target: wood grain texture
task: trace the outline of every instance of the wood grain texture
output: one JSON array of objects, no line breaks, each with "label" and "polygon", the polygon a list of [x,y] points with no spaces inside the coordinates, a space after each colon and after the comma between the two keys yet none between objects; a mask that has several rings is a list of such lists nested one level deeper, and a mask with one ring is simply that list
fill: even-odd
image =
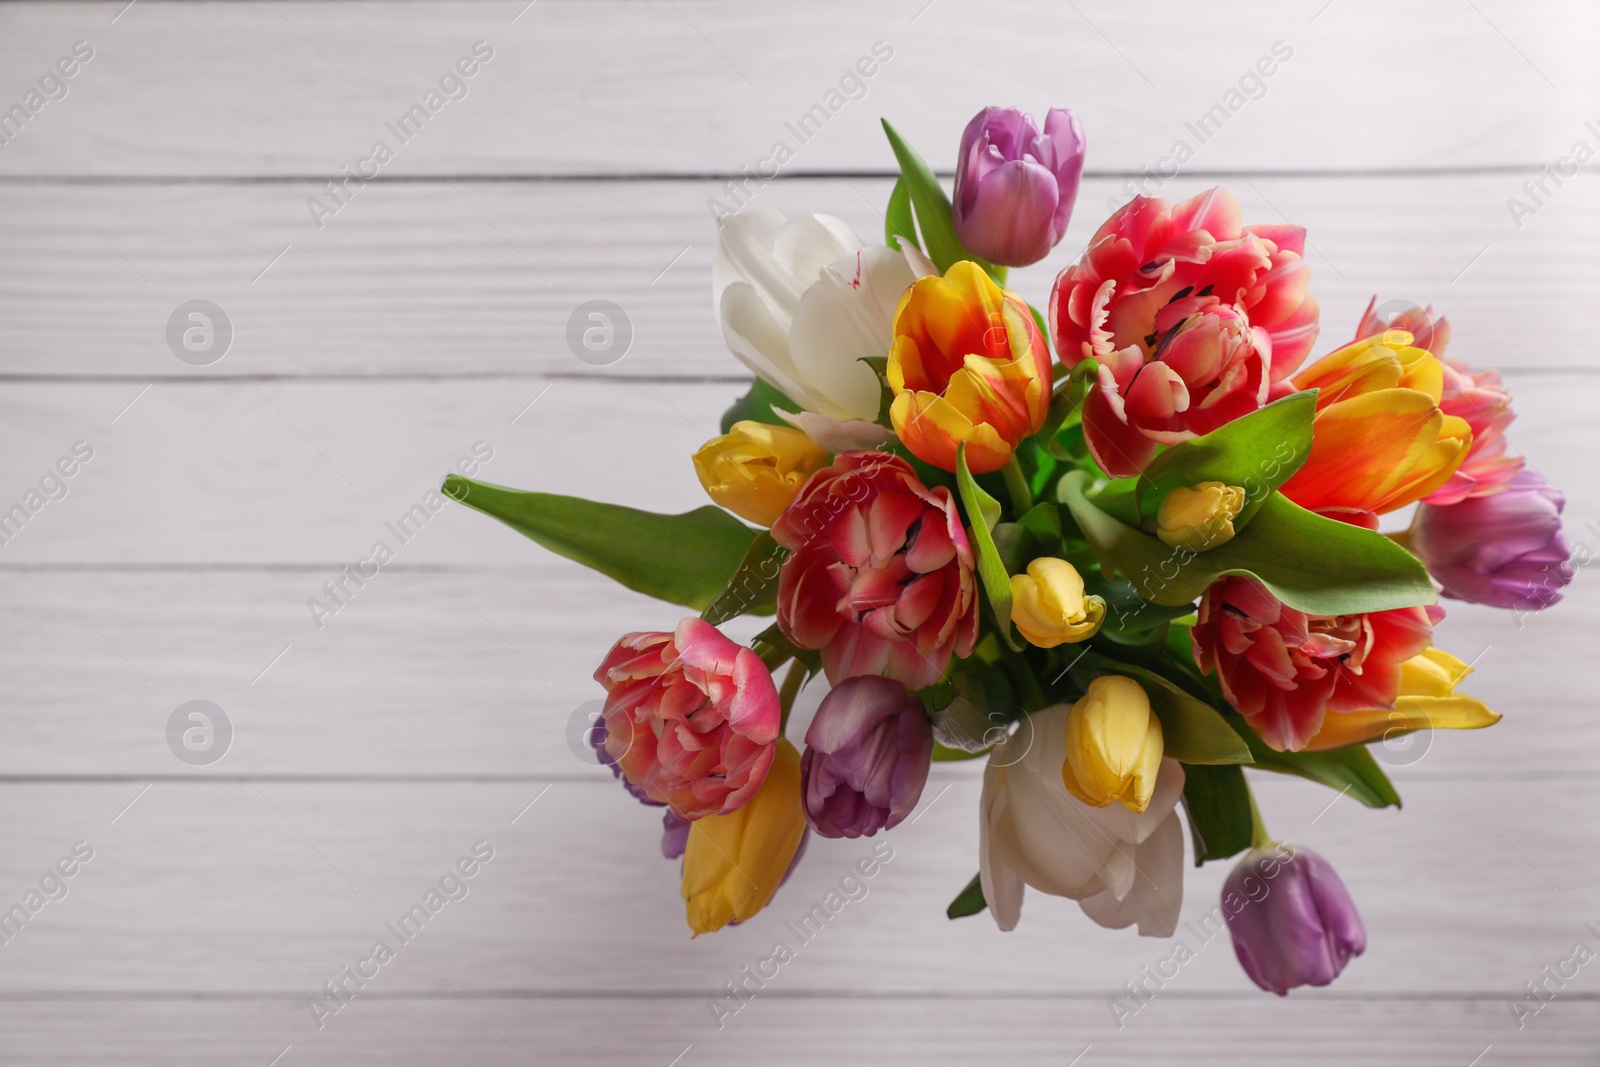
[{"label": "wood grain texture", "polygon": [[[709,298],[715,182],[429,183],[370,185],[317,230],[306,207],[313,183],[12,186],[4,190],[10,210],[0,217],[0,366],[7,375],[120,375],[138,383],[165,376],[583,374],[691,378],[743,373],[725,346]],[[1536,215],[1516,226],[1504,204],[1524,179],[1508,174],[1344,178],[1264,176],[1228,180],[1250,221],[1306,225],[1314,290],[1322,304],[1322,352],[1347,339],[1372,295],[1433,305],[1451,316],[1459,357],[1504,367],[1593,367],[1595,354],[1586,301],[1600,281],[1600,181],[1581,171]],[[771,183],[750,204],[790,215],[816,210],[841,216],[867,241],[880,243],[889,182],[878,179],[806,179]],[[1012,275],[1011,288],[1042,308],[1056,273],[1074,259],[1123,193],[1112,180],[1086,180],[1069,232],[1049,259]],[[198,297],[218,303],[234,323],[233,348],[216,364],[197,369],[173,357],[164,332],[176,306]],[[597,369],[575,357],[567,342],[568,319],[579,304],[597,297],[617,302],[633,322],[633,347],[617,364]],[[1193,196],[1215,183],[1184,176],[1163,191],[1174,197]]]},{"label": "wood grain texture", "polygon": [[[47,105],[0,155],[0,171],[10,174],[211,175],[331,175],[355,161],[479,39],[496,50],[463,99],[444,105],[412,143],[399,146],[389,174],[738,173],[787,138],[795,151],[791,171],[887,171],[891,165],[877,123],[885,115],[949,169],[961,129],[973,112],[996,101],[1070,105],[1081,113],[1094,146],[1093,167],[1121,173],[1155,166],[1179,138],[1192,143],[1195,168],[1355,170],[1543,163],[1566,151],[1592,114],[1597,78],[1591,59],[1600,34],[1594,9],[1578,2],[1531,5],[1502,0],[1386,4],[1379,0],[1256,0],[1151,7],[1100,0],[1011,2],[998,11],[980,0],[903,0],[871,5],[839,0],[777,7],[731,3],[542,2],[515,19],[526,0],[450,3],[190,3],[144,0],[112,25],[119,3],[8,5],[0,64],[16,75],[5,91],[18,94],[77,39],[97,49],[63,100]],[[893,52],[856,100],[841,98],[819,133],[802,145],[784,126],[815,106],[880,39]],[[1203,143],[1184,126],[1220,103],[1279,41],[1291,54]]]}]

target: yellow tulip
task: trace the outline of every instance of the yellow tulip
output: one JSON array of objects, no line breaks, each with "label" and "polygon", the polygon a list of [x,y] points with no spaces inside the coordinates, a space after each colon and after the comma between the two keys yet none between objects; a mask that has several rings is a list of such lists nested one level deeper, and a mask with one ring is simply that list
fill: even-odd
[{"label": "yellow tulip", "polygon": [[1233,522],[1246,502],[1246,490],[1216,481],[1206,481],[1191,487],[1175,487],[1167,492],[1159,506],[1157,517],[1159,539],[1170,547],[1200,552],[1231,540],[1235,533]]},{"label": "yellow tulip", "polygon": [[1400,691],[1394,707],[1348,712],[1328,711],[1320,729],[1305,746],[1305,751],[1317,751],[1382,740],[1421,729],[1478,729],[1496,724],[1501,717],[1480,701],[1453,690],[1473,669],[1442,649],[1430,648],[1402,664]]},{"label": "yellow tulip", "polygon": [[1143,813],[1151,801],[1164,750],[1162,729],[1143,688],[1131,678],[1106,674],[1092,681],[1086,694],[1071,708],[1066,719],[1066,759],[1062,767],[1063,784],[1070,793],[1085,804],[1103,808],[1118,800],[1132,812]]},{"label": "yellow tulip", "polygon": [[742,518],[765,527],[774,523],[813,472],[828,465],[829,455],[798,429],[749,421],[736,422],[729,433],[709,440],[692,457],[699,480],[713,501]]},{"label": "yellow tulip", "polygon": [[747,921],[769,903],[796,855],[806,826],[801,793],[800,755],[791,742],[781,738],[765,781],[748,802],[729,814],[707,816],[692,822],[684,858],[681,892],[686,902],[686,918],[694,936],[719,930],[731,921]]},{"label": "yellow tulip", "polygon": [[1059,558],[1042,557],[1029,562],[1026,574],[1015,575],[1010,578],[1013,599],[1012,620],[1026,640],[1037,647],[1050,648],[1087,639],[1097,633],[1104,618],[1105,601],[1096,595],[1086,597],[1082,578],[1070,563]]}]

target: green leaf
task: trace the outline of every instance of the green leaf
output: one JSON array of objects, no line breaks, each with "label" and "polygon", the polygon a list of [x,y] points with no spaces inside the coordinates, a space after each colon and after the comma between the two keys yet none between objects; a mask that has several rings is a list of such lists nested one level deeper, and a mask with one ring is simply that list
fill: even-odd
[{"label": "green leaf", "polygon": [[1000,515],[1000,506],[997,500],[977,485],[966,463],[964,443],[958,446],[956,475],[959,494],[977,545],[977,561],[979,574],[1001,635],[1013,649],[1019,648],[1011,634],[1011,594],[1010,577],[1001,560],[991,532]]},{"label": "green leaf", "polygon": [[952,920],[980,913],[987,908],[981,885],[981,875],[974,875],[972,879],[947,908],[947,917]]},{"label": "green leaf", "polygon": [[1236,855],[1251,846],[1252,828],[1249,793],[1241,767],[1236,765],[1220,766],[1185,766],[1184,803],[1194,845],[1195,865]]},{"label": "green leaf", "polygon": [[758,533],[723,511],[709,505],[680,515],[665,515],[563,495],[519,491],[450,474],[443,484],[445,495],[497,519],[554,552],[599,571],[631,589],[662,600],[702,610],[722,591]]},{"label": "green leaf", "polygon": [[720,424],[720,433],[729,433],[735,422],[748,420],[771,425],[790,426],[787,422],[774,413],[775,408],[797,413],[801,408],[785,394],[764,380],[757,378],[748,392],[737,400],[722,416]]},{"label": "green leaf", "polygon": [[718,625],[732,618],[749,613],[769,614],[776,599],[781,564],[788,554],[786,549],[776,543],[769,531],[758,532],[728,583],[702,613],[702,618],[713,625]]},{"label": "green leaf", "polygon": [[885,238],[887,246],[897,251],[902,250],[898,238],[904,238],[914,246],[918,246],[915,223],[912,211],[909,189],[903,178],[899,178],[892,189],[885,214]]},{"label": "green leaf", "polygon": [[1156,457],[1137,480],[1137,494],[1141,515],[1154,517],[1165,494],[1173,488],[1214,481],[1246,490],[1246,504],[1232,524],[1241,531],[1272,492],[1286,482],[1304,463],[1311,446],[1316,390],[1309,390],[1283,397],[1206,435],[1171,446]]},{"label": "green leaf", "polygon": [[1393,785],[1366,747],[1359,745],[1317,752],[1280,752],[1270,747],[1234,712],[1230,717],[1250,746],[1256,765],[1263,770],[1298,776],[1344,792],[1369,807],[1401,806],[1401,800]]},{"label": "green leaf", "polygon": [[1172,606],[1193,602],[1214,579],[1230,574],[1256,578],[1283,603],[1311,614],[1336,616],[1435,603],[1437,598],[1423,564],[1403,548],[1384,535],[1312,514],[1274,491],[1262,503],[1253,522],[1229,541],[1199,554],[1171,547],[1099,510],[1084,494],[1089,475],[1073,470],[1058,483],[1058,498],[1066,505],[1106,573],[1121,572],[1141,596],[1157,604]]},{"label": "green leaf", "polygon": [[1138,682],[1149,697],[1151,708],[1161,723],[1165,754],[1186,764],[1236,764],[1252,762],[1252,751],[1246,742],[1217,709],[1191,695],[1158,674],[1144,667],[1112,659],[1092,650],[1086,650],[1078,659],[1074,672],[1084,689],[1094,677],[1107,674],[1125,675]]},{"label": "green leaf", "polygon": [[974,261],[1003,285],[1003,274],[997,274],[999,269],[967,250],[954,231],[950,201],[932,171],[919,154],[906,143],[888,121],[882,123],[901,170],[900,182],[904,184],[923,239],[920,246],[941,273],[946,272],[952,264],[964,260]]}]

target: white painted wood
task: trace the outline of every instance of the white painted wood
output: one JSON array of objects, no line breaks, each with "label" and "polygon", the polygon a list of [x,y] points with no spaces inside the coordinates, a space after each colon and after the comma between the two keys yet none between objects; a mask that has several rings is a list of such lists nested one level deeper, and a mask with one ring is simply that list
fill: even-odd
[{"label": "white painted wood", "polygon": [[[63,899],[47,905],[0,953],[0,991],[8,999],[60,990],[162,996],[226,991],[302,1001],[383,939],[399,957],[371,983],[374,994],[449,993],[447,978],[464,988],[627,999],[714,994],[785,940],[800,956],[773,986],[787,995],[882,990],[904,995],[1113,995],[1176,950],[1174,941],[1097,928],[1070,902],[1029,893],[1018,930],[1003,935],[987,915],[951,922],[943,909],[976,870],[978,780],[968,776],[928,792],[923,813],[885,839],[892,849],[862,896],[800,938],[791,930],[877,842],[814,840],[791,881],[751,923],[690,941],[675,863],[659,858],[660,813],[638,805],[613,782],[413,783],[156,782],[140,797],[141,783],[6,784],[7,805],[30,816],[5,828],[3,871],[9,902],[79,839],[95,849]],[[1272,832],[1323,855],[1336,865],[1365,919],[1370,945],[1334,988],[1339,996],[1470,996],[1505,1007],[1542,968],[1566,957],[1599,911],[1595,849],[1572,846],[1597,802],[1595,781],[1531,788],[1527,782],[1437,781],[1409,783],[1405,811],[1371,811],[1320,786],[1260,775],[1260,801]],[[1185,922],[1178,935],[1194,956],[1171,983],[1173,993],[1254,997],[1225,937],[1201,929],[1230,865],[1185,868]],[[481,839],[495,854],[467,883],[467,897],[445,905],[408,944],[387,929]],[[463,714],[441,712],[440,732],[470,726]],[[1570,992],[1593,990],[1587,971]]]},{"label": "white painted wood", "polygon": [[[705,181],[668,182],[391,184],[368,187],[318,231],[305,206],[311,183],[7,186],[0,226],[0,371],[11,375],[125,375],[139,384],[161,376],[565,374],[720,376],[743,372],[723,342],[709,298],[709,264],[716,231],[705,201],[718,187]],[[1292,221],[1308,226],[1313,287],[1322,305],[1323,351],[1348,338],[1371,296],[1434,304],[1455,322],[1458,357],[1505,367],[1595,366],[1588,297],[1600,281],[1600,182],[1582,173],[1518,230],[1505,206],[1523,177],[1491,175],[1364,178],[1246,177],[1227,180],[1252,223]],[[880,241],[889,182],[878,179],[780,181],[762,190],[752,204],[792,214],[815,210],[839,215],[867,241]],[[1042,308],[1056,273],[1073,260],[1122,193],[1111,180],[1087,180],[1068,234],[1046,262],[1012,274],[1011,287]],[[198,297],[218,303],[233,320],[234,345],[220,363],[197,369],[175,358],[165,339],[166,323],[178,305]],[[597,297],[619,303],[633,323],[633,347],[619,363],[598,369],[575,358],[566,341],[568,319],[579,304]],[[1215,181],[1183,177],[1166,191],[1180,197],[1198,194]]]},{"label": "white painted wood", "polygon": [[[0,48],[8,103],[80,38],[97,49],[62,101],[47,104],[0,157],[7,174],[333,175],[386,137],[398,153],[385,174],[734,173],[761,160],[781,138],[794,148],[791,172],[891,169],[877,120],[888,115],[943,169],[953,168],[956,143],[967,119],[984,105],[1072,106],[1083,116],[1098,169],[1126,172],[1155,167],[1177,139],[1190,141],[1195,168],[1284,170],[1542,164],[1565,152],[1593,114],[1597,16],[1580,0],[1529,5],[1503,0],[1393,4],[1367,0],[1132,5],[1086,0],[1074,4],[904,0],[867,4],[836,0],[782,7],[728,3],[542,2],[517,17],[527,0],[375,5],[360,2],[178,3],[143,0],[112,24],[120,3],[8,5]],[[384,130],[480,39],[495,49],[460,101],[446,104],[409,145]],[[893,52],[854,101],[826,96],[879,39]],[[1289,55],[1251,100],[1226,95],[1280,40]],[[805,144],[784,126],[818,103],[838,108]],[[1185,127],[1217,104],[1238,107],[1204,142]]]}]

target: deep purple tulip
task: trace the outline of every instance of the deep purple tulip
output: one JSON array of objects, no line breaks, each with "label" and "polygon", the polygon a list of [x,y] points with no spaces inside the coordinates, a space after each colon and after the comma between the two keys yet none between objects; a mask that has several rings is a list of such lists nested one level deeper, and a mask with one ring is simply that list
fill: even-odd
[{"label": "deep purple tulip", "polygon": [[954,187],[953,222],[958,236],[971,252],[996,264],[1022,267],[1043,259],[1065,233],[1078,190],[1086,145],[1081,125],[1070,110],[1055,108],[1046,114],[1042,136],[1031,117],[1016,109],[989,107],[977,114],[968,124],[962,137]]},{"label": "deep purple tulip", "polygon": [[1569,562],[1570,548],[1561,531],[1560,516],[1565,504],[1564,495],[1535,471],[1525,468],[1500,492],[1443,505],[1421,504],[1411,535],[1412,546],[1448,597],[1503,608],[1537,611],[1561,600],[1561,590],[1575,575]]},{"label": "deep purple tulip", "polygon": [[664,859],[681,859],[686,849],[692,823],[682,819],[669,809],[663,813],[663,829],[661,841],[661,848]]},{"label": "deep purple tulip", "polygon": [[920,701],[908,693],[902,682],[879,676],[857,676],[841,682],[823,700],[807,732],[801,767],[803,801],[808,824],[822,836],[854,838],[896,826],[912,811],[925,785],[932,757],[933,733]]},{"label": "deep purple tulip", "polygon": [[1222,906],[1235,951],[1243,970],[1260,988],[1282,995],[1300,985],[1325,986],[1340,974],[1351,957],[1362,954],[1366,945],[1365,929],[1347,891],[1332,866],[1312,851],[1281,845],[1251,850],[1228,877],[1222,891]]}]

